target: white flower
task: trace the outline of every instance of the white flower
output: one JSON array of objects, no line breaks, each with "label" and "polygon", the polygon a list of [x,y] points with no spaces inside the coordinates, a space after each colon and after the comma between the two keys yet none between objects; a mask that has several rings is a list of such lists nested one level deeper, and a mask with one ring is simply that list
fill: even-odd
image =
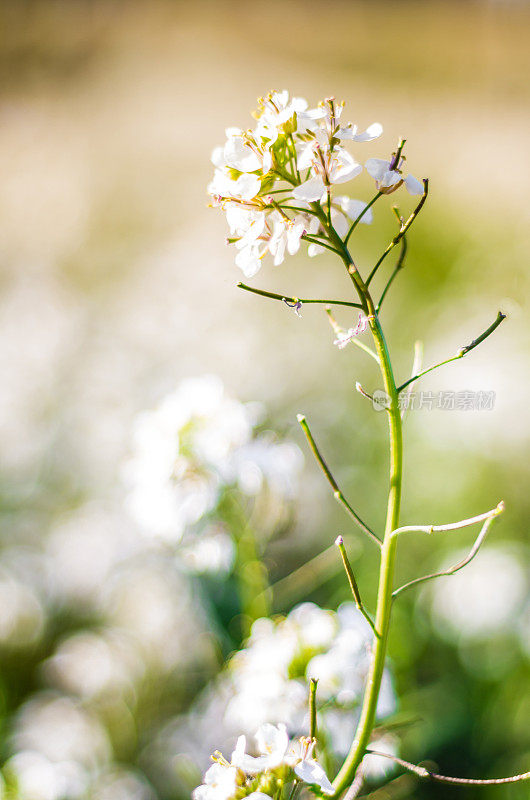
[{"label": "white flower", "polygon": [[375,179],[377,189],[386,194],[393,192],[404,183],[410,194],[417,195],[423,194],[424,188],[423,183],[409,173],[404,180],[400,167],[393,161],[375,158],[370,158],[365,165],[366,169],[371,176]]},{"label": "white flower", "polygon": [[242,173],[237,179],[233,179],[228,172],[220,169],[215,169],[214,177],[208,188],[208,194],[228,199],[233,198],[245,201],[249,201],[256,197],[260,190],[261,186],[261,182],[260,177],[254,174],[246,173]]},{"label": "white flower", "polygon": [[334,794],[334,789],[324,770],[313,757],[313,752],[316,741],[303,737],[291,743],[285,761],[288,764],[293,767],[295,773],[300,779],[309,784],[318,786],[324,794]]},{"label": "white flower", "polygon": [[281,219],[274,223],[273,232],[269,240],[268,245],[269,251],[274,257],[274,266],[281,264],[284,260],[285,252],[286,248],[288,253],[292,255],[299,251],[301,238],[309,224],[304,216],[299,215],[292,220]]},{"label": "white flower", "polygon": [[351,328],[346,331],[339,331],[336,338],[333,343],[339,347],[339,349],[343,349],[353,338],[367,330],[369,324],[368,317],[362,312],[360,312],[357,324],[356,326]]},{"label": "white flower", "polygon": [[248,140],[239,129],[232,128],[225,131],[228,137],[223,149],[223,159],[226,165],[245,173],[250,173],[262,168],[262,160],[252,148]]},{"label": "white flower", "polygon": [[368,142],[380,137],[383,131],[383,126],[379,123],[374,123],[368,127],[365,131],[358,133],[358,127],[350,123],[348,126],[339,129],[335,136],[340,139],[350,139],[357,142]]},{"label": "white flower", "polygon": [[[349,217],[352,221],[358,218],[367,206],[367,204],[360,200],[350,198],[346,196],[335,197],[335,202],[339,204],[345,215]],[[361,223],[366,224],[370,224],[373,220],[373,215],[372,210],[370,207],[363,215],[360,220]]]},{"label": "white flower", "polygon": [[272,127],[278,128],[283,125],[297,113],[301,113],[307,111],[308,103],[304,98],[299,97],[295,97],[289,100],[289,92],[286,90],[278,92],[272,92],[265,98],[261,98],[259,102],[261,115],[259,119]]},{"label": "white flower", "polygon": [[238,738],[235,751],[232,756],[232,764],[250,775],[255,775],[261,772],[279,767],[284,761],[289,742],[286,728],[283,723],[276,726],[269,723],[262,724],[255,735],[259,756],[255,757],[246,754],[246,739],[244,735]]},{"label": "white flower", "polygon": [[222,762],[216,762],[207,771],[204,776],[204,784],[200,785],[193,791],[192,796],[193,800],[229,800],[233,795],[237,788],[237,769],[232,765]]},{"label": "white flower", "polygon": [[293,189],[293,196],[297,199],[309,202],[320,200],[329,186],[346,182],[360,174],[362,167],[344,148],[337,147],[327,152],[322,149],[318,143],[311,143],[302,153],[299,159],[299,168],[304,169],[306,164],[311,166],[311,178]]}]

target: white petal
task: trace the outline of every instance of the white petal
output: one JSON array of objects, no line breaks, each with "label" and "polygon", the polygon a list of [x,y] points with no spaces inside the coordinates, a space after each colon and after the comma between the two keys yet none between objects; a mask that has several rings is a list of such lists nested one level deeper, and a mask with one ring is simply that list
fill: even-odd
[{"label": "white petal", "polygon": [[244,200],[251,200],[257,195],[261,187],[261,182],[258,176],[250,174],[242,174],[234,183],[234,196],[239,196]]},{"label": "white petal", "polygon": [[415,195],[422,195],[424,191],[424,184],[412,175],[410,173],[406,178],[404,182],[406,187],[410,194]]},{"label": "white petal", "polygon": [[295,774],[308,784],[317,784],[325,794],[334,794],[334,789],[325,772],[321,766],[316,761],[310,760],[306,760],[300,762],[294,769]]},{"label": "white petal", "polygon": [[352,137],[356,142],[366,142],[371,141],[381,136],[383,131],[382,125],[378,123],[372,123],[364,132],[357,134]]},{"label": "white petal", "polygon": [[344,238],[349,228],[350,224],[346,219],[343,214],[335,209],[332,209],[331,214],[333,226],[335,230],[341,238]]},{"label": "white petal", "polygon": [[[340,202],[341,207],[345,214],[353,220],[358,218],[362,211],[366,208],[367,204],[359,200],[346,197],[339,198],[335,198]],[[370,224],[373,220],[373,215],[371,207],[363,215],[360,221],[361,223]]]},{"label": "white petal", "polygon": [[403,180],[401,174],[394,170],[387,170],[384,174],[380,181],[381,186],[387,188],[395,185]]},{"label": "white petal", "polygon": [[256,734],[256,741],[259,750],[261,754],[281,753],[282,760],[289,742],[285,724],[274,725],[269,723],[264,723],[258,730]]},{"label": "white petal", "polygon": [[324,180],[320,177],[310,179],[304,183],[294,188],[293,195],[295,198],[309,201],[309,202],[319,200],[325,190]]},{"label": "white petal", "polygon": [[306,228],[306,222],[302,219],[297,219],[287,232],[287,245],[289,254],[293,255],[299,250],[301,238]]},{"label": "white petal", "polygon": [[312,166],[315,156],[313,145],[311,142],[304,146],[297,158],[297,165],[299,170],[303,170],[307,169]]},{"label": "white petal", "polygon": [[368,172],[374,179],[379,181],[383,178],[384,174],[388,171],[390,166],[390,162],[382,159],[372,158],[365,163],[365,167]]},{"label": "white petal", "polygon": [[274,257],[274,266],[277,266],[283,263],[285,254],[286,244],[286,239],[287,238],[283,237],[278,241]]},{"label": "white petal", "polygon": [[235,259],[236,265],[242,270],[246,277],[253,277],[259,270],[261,266],[261,261],[254,247],[249,246],[239,251]]},{"label": "white petal", "polygon": [[222,169],[227,166],[226,161],[224,157],[224,149],[221,145],[213,149],[211,160],[212,162],[217,168]]},{"label": "white petal", "polygon": [[315,216],[312,216],[309,223],[307,231],[310,234],[316,234],[318,231],[320,227],[320,223],[319,219]]},{"label": "white petal", "polygon": [[351,180],[362,172],[362,165],[355,163],[349,166],[343,166],[338,169],[333,171],[330,179],[333,184],[338,184],[350,181]]},{"label": "white petal", "polygon": [[270,800],[271,796],[260,791],[256,791],[247,796],[246,800]]},{"label": "white petal", "polygon": [[342,183],[350,180],[362,172],[362,165],[356,162],[354,158],[345,150],[341,148],[334,152],[332,162],[330,173],[330,181],[333,183]]},{"label": "white petal", "polygon": [[352,140],[355,138],[357,131],[357,126],[350,123],[348,125],[339,129],[334,135],[337,139],[347,139]]},{"label": "white petal", "polygon": [[313,243],[311,243],[308,247],[308,253],[309,257],[314,257],[321,253],[323,253],[325,248],[319,245],[317,245]]},{"label": "white petal", "polygon": [[297,112],[304,112],[307,110],[308,104],[307,100],[302,97],[293,97],[291,101],[291,105],[293,109]]}]

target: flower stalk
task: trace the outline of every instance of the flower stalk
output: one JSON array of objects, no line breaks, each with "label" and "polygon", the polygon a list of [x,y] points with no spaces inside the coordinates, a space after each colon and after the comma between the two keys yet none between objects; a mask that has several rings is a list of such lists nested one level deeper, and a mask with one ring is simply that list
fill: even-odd
[{"label": "flower stalk", "polygon": [[[352,799],[362,787],[365,754],[370,753],[382,680],[385,667],[393,600],[403,591],[419,583],[459,571],[475,557],[491,525],[504,509],[502,502],[492,511],[449,525],[399,527],[403,476],[403,437],[400,392],[440,366],[462,358],[492,334],[506,316],[501,312],[488,328],[453,357],[421,371],[421,346],[416,345],[412,376],[399,386],[395,378],[391,358],[379,312],[398,272],[403,269],[408,245],[406,236],[427,201],[430,182],[403,174],[405,138],[388,159],[370,158],[364,164],[367,173],[375,180],[376,193],[368,203],[336,194],[336,185],[354,180],[364,169],[344,146],[348,141],[359,143],[372,141],[380,136],[383,128],[376,122],[360,133],[355,125],[341,121],[343,106],[330,97],[311,110],[303,98],[289,98],[288,92],[272,92],[260,101],[257,127],[253,132],[227,129],[228,141],[211,157],[217,169],[209,190],[216,204],[226,211],[232,242],[238,251],[236,263],[248,278],[256,274],[268,253],[277,265],[282,263],[286,252],[294,255],[305,241],[311,257],[328,250],[339,257],[355,291],[355,300],[301,299],[237,284],[248,292],[284,302],[298,314],[302,305],[311,303],[352,307],[360,311],[358,322],[345,332],[326,309],[340,350],[354,342],[377,362],[387,401],[384,405],[388,423],[389,469],[387,510],[384,532],[381,537],[366,524],[345,497],[315,441],[304,415],[297,416],[312,452],[333,491],[334,496],[358,526],[381,550],[375,620],[367,614],[341,536],[336,541],[357,608],[372,628],[373,637],[363,699],[353,742],[332,784],[312,756],[316,731],[316,680],[309,681],[310,739],[300,739],[302,750],[293,755],[285,755],[287,743],[285,731],[274,733],[274,742],[261,745],[267,764],[278,763],[295,765],[291,798],[303,781],[316,793],[338,798],[348,789]],[[399,535],[408,531],[432,533],[463,528],[478,522],[484,523],[468,555],[448,570],[413,579],[394,591],[394,576]],[[349,249],[350,238],[360,223],[370,223],[377,200],[402,188],[421,198],[406,220],[394,207],[400,228],[365,278]],[[376,304],[370,287],[388,255],[401,242],[400,254]],[[388,757],[420,776],[448,783],[463,783],[463,779],[447,779],[391,756]],[[253,775],[255,759],[238,751],[232,761]],[[529,774],[493,781],[466,781],[477,784],[526,780]],[[370,328],[374,350],[357,339]],[[375,402],[374,398],[357,385],[362,394]]]}]

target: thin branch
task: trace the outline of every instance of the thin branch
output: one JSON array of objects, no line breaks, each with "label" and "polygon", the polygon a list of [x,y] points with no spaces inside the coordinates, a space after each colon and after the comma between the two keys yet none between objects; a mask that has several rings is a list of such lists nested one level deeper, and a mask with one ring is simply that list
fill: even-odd
[{"label": "thin branch", "polygon": [[381,541],[377,535],[367,526],[347,501],[334,478],[319,450],[311,433],[304,415],[298,413],[297,419],[303,430],[312,451],[334,492],[334,496],[337,501],[341,503],[360,528],[374,541],[381,547]]},{"label": "thin branch", "polygon": [[[401,243],[401,250],[393,271],[385,286],[376,306],[376,312],[378,313],[381,307],[387,293],[397,274],[404,266],[404,262],[408,247],[406,235],[403,235]],[[394,208],[395,212],[399,215],[399,212]],[[400,217],[401,225],[403,221]]]},{"label": "thin branch", "polygon": [[382,195],[382,192],[377,192],[377,193],[352,223],[350,227],[344,240],[344,245],[347,246],[349,241],[350,237],[355,229],[366,213]]},{"label": "thin branch", "polygon": [[429,183],[428,179],[423,179],[424,188],[424,192],[418,204],[405,223],[402,224],[398,233],[390,243],[385,250],[373,268],[365,283],[367,288],[383,261],[392,250],[401,240],[411,226],[421,210],[428,196],[428,187]]},{"label": "thin branch", "polygon": [[[412,377],[421,370],[423,359],[423,344],[420,340],[416,340],[414,347],[414,356],[412,368]],[[402,420],[405,419],[409,406],[409,400],[415,383],[411,383],[409,391],[405,394],[405,401],[401,413]]]},{"label": "thin branch", "polygon": [[442,783],[462,785],[499,785],[524,781],[530,779],[530,771],[522,774],[502,778],[486,779],[473,779],[453,777],[441,775],[434,772],[423,767],[415,765],[409,762],[390,754],[377,751],[371,749],[367,749],[367,753],[378,756],[385,757],[390,759],[406,770],[413,773],[423,779],[428,779],[437,782]]},{"label": "thin branch", "polygon": [[340,553],[349,584],[356,606],[370,626],[375,636],[379,638],[379,634],[376,629],[374,624],[364,607],[361,598],[357,583],[351,566],[345,549],[343,537],[339,535],[335,541]]},{"label": "thin branch", "polygon": [[237,287],[258,295],[265,297],[295,304],[299,303],[303,304],[318,304],[337,305],[357,308],[361,309],[363,307],[358,303],[339,300],[318,299],[308,298],[302,298],[287,296],[267,291],[252,287],[241,282],[237,282]]},{"label": "thin branch", "polygon": [[358,796],[363,786],[364,782],[364,776],[361,765],[358,770],[352,783],[346,792],[342,800],[355,800]]},{"label": "thin branch", "polygon": [[398,394],[407,386],[421,377],[440,367],[464,357],[466,355],[491,335],[506,317],[506,315],[499,311],[496,319],[485,331],[468,345],[463,347],[455,356],[438,363],[414,375],[397,388]]},{"label": "thin branch", "polygon": [[309,693],[309,706],[310,728],[310,740],[316,740],[317,728],[316,696],[316,694],[318,679],[310,678]]},{"label": "thin branch", "polygon": [[392,598],[394,599],[407,589],[426,581],[440,577],[452,575],[463,568],[472,561],[477,554],[486,536],[491,525],[498,515],[497,512],[486,519],[470,551],[467,556],[456,564],[443,571],[426,575],[412,580],[401,586],[392,593]]},{"label": "thin branch", "polygon": [[313,236],[307,234],[303,234],[301,238],[306,241],[322,247],[327,249],[331,251],[340,256],[341,254],[337,249],[328,244],[323,241],[321,241]]},{"label": "thin branch", "polygon": [[474,517],[443,525],[404,526],[393,531],[391,536],[394,537],[406,532],[421,532],[429,534],[459,529],[467,527],[479,522],[483,522],[491,517],[499,516],[505,509],[504,501],[500,501],[498,505],[493,509],[489,511]]}]

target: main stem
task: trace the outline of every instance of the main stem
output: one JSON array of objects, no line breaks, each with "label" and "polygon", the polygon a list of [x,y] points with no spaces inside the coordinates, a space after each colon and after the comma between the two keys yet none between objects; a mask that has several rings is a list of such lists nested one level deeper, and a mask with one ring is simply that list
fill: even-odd
[{"label": "main stem", "polygon": [[371,330],[378,355],[385,390],[390,400],[388,409],[390,462],[390,481],[385,532],[381,550],[381,557],[375,625],[378,635],[373,638],[371,659],[360,717],[355,736],[349,752],[333,783],[335,791],[334,797],[338,797],[352,782],[365,753],[374,726],[377,705],[385,662],[391,613],[393,580],[397,541],[391,534],[399,525],[403,465],[402,424],[398,401],[398,394],[386,341],[369,291],[358,273],[348,250],[331,227],[329,233],[335,247],[340,243],[342,258],[369,317]]}]

